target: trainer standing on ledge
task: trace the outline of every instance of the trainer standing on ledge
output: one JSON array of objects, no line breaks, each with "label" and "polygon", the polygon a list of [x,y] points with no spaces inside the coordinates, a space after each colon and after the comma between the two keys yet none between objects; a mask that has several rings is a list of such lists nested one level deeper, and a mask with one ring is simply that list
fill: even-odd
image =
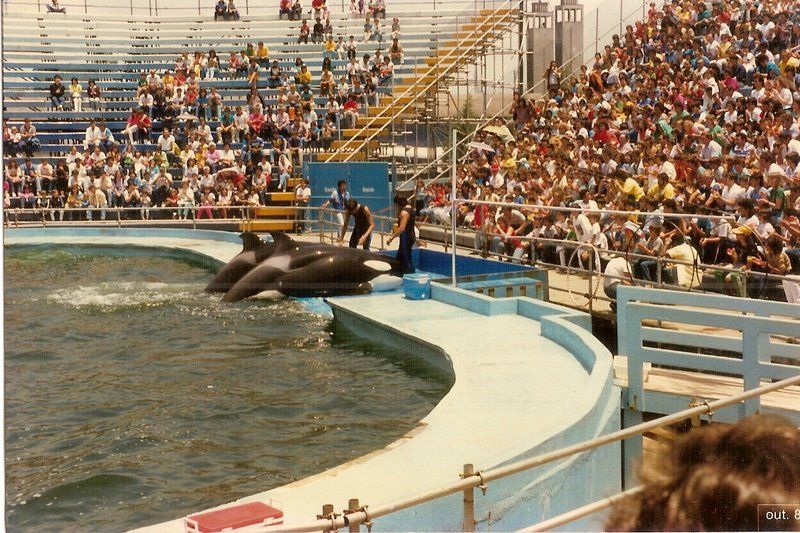
[{"label": "trainer standing on ledge", "polygon": [[394,202],[398,210],[398,227],[387,241],[387,245],[391,243],[395,237],[400,236],[398,252],[396,257],[404,266],[404,273],[413,273],[415,270],[412,259],[412,248],[415,241],[414,218],[413,208],[409,205],[408,200],[398,195],[394,197]]},{"label": "trainer standing on ledge", "polygon": [[351,215],[354,219],[354,228],[351,235],[348,247],[355,248],[362,246],[364,250],[370,250],[371,235],[375,225],[372,214],[367,205],[360,204],[354,199],[350,198],[345,203],[345,208],[344,219],[338,242],[342,243],[348,227]]}]

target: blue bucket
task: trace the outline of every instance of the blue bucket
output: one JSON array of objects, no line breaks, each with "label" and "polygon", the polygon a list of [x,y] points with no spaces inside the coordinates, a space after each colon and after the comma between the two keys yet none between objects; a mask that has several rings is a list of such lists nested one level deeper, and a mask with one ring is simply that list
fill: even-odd
[{"label": "blue bucket", "polygon": [[423,300],[430,299],[431,295],[431,291],[430,278],[428,274],[405,274],[403,277],[403,289],[405,298],[412,300]]}]

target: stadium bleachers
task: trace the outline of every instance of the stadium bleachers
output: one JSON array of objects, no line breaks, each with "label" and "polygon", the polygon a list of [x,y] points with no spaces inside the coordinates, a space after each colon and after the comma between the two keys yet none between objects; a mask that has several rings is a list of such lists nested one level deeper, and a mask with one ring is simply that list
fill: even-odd
[{"label": "stadium bleachers", "polygon": [[[33,120],[41,145],[35,157],[63,158],[73,145],[82,145],[89,119],[104,119],[119,142],[132,108],[136,108],[139,75],[154,70],[160,74],[174,67],[178,55],[215,50],[222,64],[212,80],[200,80],[200,88],[216,88],[224,106],[246,106],[249,89],[246,77],[228,72],[225,63],[231,52],[240,52],[250,43],[264,42],[270,51],[270,60],[277,60],[284,70],[292,68],[298,57],[309,67],[313,77],[311,88],[321,125],[327,98],[318,96],[323,59],[323,44],[298,44],[300,21],[279,20],[276,6],[274,15],[244,16],[237,22],[215,21],[202,17],[180,17],[142,20],[138,17],[79,14],[7,14],[4,18],[4,92],[3,96],[4,116],[11,126],[19,126],[25,118]],[[474,46],[480,39],[472,36],[495,20],[493,10],[472,11],[439,7],[433,12],[405,11],[389,6],[382,41],[363,42],[363,18],[333,10],[330,16],[336,38],[354,36],[358,44],[357,57],[387,50],[391,43],[390,18],[400,17],[404,63],[396,66],[391,82],[378,88],[378,105],[360,106],[358,121],[352,127],[339,130],[339,139],[334,140],[329,152],[316,154],[317,161],[365,159],[365,153],[393,140],[387,135],[378,136],[392,123],[425,111],[424,92],[434,92],[440,69],[470,58],[456,58],[455,48]],[[76,77],[85,89],[89,80],[95,80],[102,90],[101,106],[95,110],[84,101],[83,111],[52,110],[48,90],[54,76],[60,75],[67,86],[71,77]],[[267,68],[260,68],[259,91],[267,106],[277,106],[278,89],[270,89]],[[332,59],[332,69],[336,80],[345,75],[347,60]],[[156,120],[149,139],[153,143],[162,130]],[[154,143],[135,146],[144,151],[153,150]],[[213,132],[220,123],[208,121]]]}]

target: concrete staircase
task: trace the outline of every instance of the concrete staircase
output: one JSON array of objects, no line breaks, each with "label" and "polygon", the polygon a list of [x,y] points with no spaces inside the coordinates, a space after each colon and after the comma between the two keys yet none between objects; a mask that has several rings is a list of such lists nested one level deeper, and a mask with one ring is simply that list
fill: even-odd
[{"label": "concrete staircase", "polygon": [[240,231],[266,232],[271,231],[284,231],[291,232],[296,230],[295,212],[293,206],[295,196],[294,189],[300,183],[301,179],[290,179],[287,183],[287,192],[273,192],[268,194],[267,202],[270,206],[258,208],[254,211],[252,219],[244,220],[240,223]]}]

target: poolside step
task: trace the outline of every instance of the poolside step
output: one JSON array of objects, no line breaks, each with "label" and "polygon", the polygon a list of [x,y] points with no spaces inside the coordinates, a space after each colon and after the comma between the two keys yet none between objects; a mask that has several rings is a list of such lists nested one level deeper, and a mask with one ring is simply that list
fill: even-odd
[{"label": "poolside step", "polygon": [[290,206],[285,207],[263,207],[255,210],[255,216],[258,218],[270,218],[279,217],[294,216],[295,212],[294,208]]},{"label": "poolside step", "polygon": [[242,221],[239,227],[241,231],[252,231],[256,232],[271,231],[290,231],[294,229],[295,223],[293,220],[270,220],[256,220]]},{"label": "poolside step", "polygon": [[274,192],[266,194],[266,201],[271,204],[276,203],[283,203],[284,205],[293,201],[294,199],[294,192]]}]

